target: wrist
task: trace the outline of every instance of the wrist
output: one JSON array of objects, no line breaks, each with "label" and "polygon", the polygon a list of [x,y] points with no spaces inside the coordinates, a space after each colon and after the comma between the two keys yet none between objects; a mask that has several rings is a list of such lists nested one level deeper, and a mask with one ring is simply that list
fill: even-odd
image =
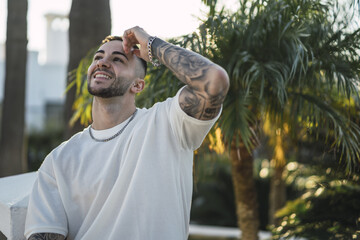
[{"label": "wrist", "polygon": [[157,42],[161,40],[156,37],[157,36],[150,36],[148,39],[147,48],[149,60],[151,64],[155,67],[157,67],[161,65],[161,62],[160,64],[159,59],[158,59],[153,55],[155,47],[153,46],[157,43],[154,44],[154,42]]}]

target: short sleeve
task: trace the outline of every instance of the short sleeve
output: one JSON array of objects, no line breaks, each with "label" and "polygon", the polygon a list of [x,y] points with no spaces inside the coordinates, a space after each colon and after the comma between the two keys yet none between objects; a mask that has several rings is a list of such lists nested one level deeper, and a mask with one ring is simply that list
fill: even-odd
[{"label": "short sleeve", "polygon": [[51,160],[48,155],[38,172],[38,176],[34,184],[32,192],[30,196],[25,226],[25,235],[27,239],[33,234],[43,232],[60,234],[66,236],[68,232],[67,225],[67,218],[58,189],[56,180],[52,173],[45,171],[51,168]]},{"label": "short sleeve", "polygon": [[210,130],[221,114],[221,110],[219,113],[214,119],[208,120],[200,120],[192,117],[186,114],[181,108],[179,102],[179,96],[184,87],[179,90],[174,98],[173,98],[170,109],[170,120],[171,126],[176,137],[179,141],[182,148],[187,149],[195,150],[200,147],[204,139]]}]

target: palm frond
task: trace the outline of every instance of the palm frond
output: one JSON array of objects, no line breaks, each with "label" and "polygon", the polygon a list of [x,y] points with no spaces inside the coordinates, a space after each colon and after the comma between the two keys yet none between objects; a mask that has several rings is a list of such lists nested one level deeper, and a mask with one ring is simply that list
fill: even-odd
[{"label": "palm frond", "polygon": [[337,109],[337,107],[329,102],[325,99],[314,95],[305,93],[291,92],[292,98],[295,103],[301,106],[301,110],[297,112],[291,111],[297,118],[296,120],[300,121],[312,134],[317,134],[321,131],[326,131],[326,136],[333,140],[332,146],[336,148],[340,153],[340,160],[346,159],[349,171],[354,166],[359,165],[360,153],[360,127],[345,115],[342,109]]},{"label": "palm frond", "polygon": [[91,111],[92,105],[92,97],[89,93],[87,89],[87,71],[92,62],[92,60],[96,50],[98,49],[98,45],[90,50],[87,54],[80,62],[77,68],[69,72],[69,82],[67,86],[66,91],[73,87],[77,88],[76,89],[76,94],[74,103],[73,108],[75,111],[69,123],[72,126],[76,121],[80,119],[80,123],[85,126],[89,125],[92,121]]}]

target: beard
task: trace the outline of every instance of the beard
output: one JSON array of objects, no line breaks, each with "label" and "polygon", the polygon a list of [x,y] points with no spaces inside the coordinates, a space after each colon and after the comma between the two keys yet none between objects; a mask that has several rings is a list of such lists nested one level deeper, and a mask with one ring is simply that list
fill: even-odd
[{"label": "beard", "polygon": [[132,82],[122,77],[117,77],[114,81],[109,87],[105,88],[95,89],[90,86],[90,81],[88,78],[88,91],[91,95],[103,98],[109,98],[113,97],[122,96],[126,93]]}]

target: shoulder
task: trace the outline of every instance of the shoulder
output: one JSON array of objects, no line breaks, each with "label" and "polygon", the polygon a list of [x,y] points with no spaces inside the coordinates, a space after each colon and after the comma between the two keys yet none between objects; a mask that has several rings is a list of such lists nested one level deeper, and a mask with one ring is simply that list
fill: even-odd
[{"label": "shoulder", "polygon": [[47,169],[60,159],[67,159],[63,157],[65,156],[63,155],[70,155],[72,154],[80,148],[80,145],[85,144],[89,140],[85,140],[87,139],[86,134],[88,134],[88,128],[87,128],[82,131],[74,135],[69,139],[63,142],[51,151],[46,157],[42,164],[40,169],[43,170]]},{"label": "shoulder", "polygon": [[54,157],[60,154],[61,152],[71,150],[83,142],[89,141],[88,140],[87,134],[88,136],[88,128],[85,128],[84,130],[75,134],[69,139],[63,142],[53,150],[50,154],[52,154]]},{"label": "shoulder", "polygon": [[148,108],[138,108],[138,112],[139,118],[150,118],[155,115],[157,115],[159,118],[159,114],[163,113],[167,115],[170,111],[171,105],[172,107],[172,102],[175,100],[176,96],[172,97],[169,97],[163,101],[158,102],[154,103],[154,105]]}]

